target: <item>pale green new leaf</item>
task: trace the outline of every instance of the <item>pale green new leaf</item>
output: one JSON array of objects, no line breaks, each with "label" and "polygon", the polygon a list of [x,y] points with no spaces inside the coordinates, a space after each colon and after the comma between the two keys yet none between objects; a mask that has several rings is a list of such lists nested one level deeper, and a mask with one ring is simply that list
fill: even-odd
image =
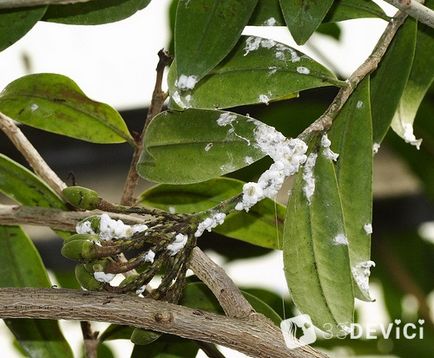
[{"label": "pale green new leaf", "polygon": [[315,180],[315,190],[310,204],[302,190],[305,184],[302,171],[296,175],[294,187],[288,203],[284,231],[283,249],[284,269],[291,296],[296,306],[302,313],[309,314],[313,322],[318,328],[337,333],[341,331],[343,325],[347,325],[353,321],[354,299],[348,247],[344,242],[346,234],[341,202],[337,180],[333,163],[322,154],[322,149],[318,148],[319,152],[313,172]]},{"label": "pale green new leaf", "polygon": [[345,227],[349,246],[350,263],[353,270],[356,297],[363,300],[372,301],[368,288],[368,278],[360,274],[356,267],[370,260],[370,251],[371,243],[368,226],[365,231],[365,225],[371,225],[372,221],[372,166],[373,158],[372,127],[369,86],[369,76],[356,89],[337,116],[329,133],[333,151],[340,155],[336,164],[336,173],[344,216]]},{"label": "pale green new leaf", "polygon": [[121,143],[127,141],[132,144],[134,143],[125,123],[118,112],[106,104],[94,101],[88,98],[77,85],[74,81],[63,75],[43,73],[24,76],[10,83],[0,94],[0,111],[17,121],[27,125],[55,133],[95,143]]},{"label": "pale green new leaf", "polygon": [[333,3],[333,0],[279,0],[285,21],[293,37],[297,44],[301,45],[305,43],[319,26],[325,17]]},{"label": "pale green new leaf", "polygon": [[88,2],[72,4],[50,5],[44,18],[45,21],[55,22],[67,24],[82,25],[93,25],[109,23],[119,21],[129,17],[136,13],[138,11],[145,8],[150,2],[150,0],[94,0]]},{"label": "pale green new leaf", "polygon": [[286,45],[264,38],[251,36],[242,38],[230,55],[219,65],[200,81],[192,91],[179,91],[175,85],[175,80],[178,76],[176,67],[172,65],[169,75],[169,92],[171,96],[171,106],[175,108],[228,108],[247,104],[264,103],[296,97],[299,91],[326,86],[339,86],[343,85],[332,72],[307,56]]},{"label": "pale green new leaf", "polygon": [[[180,213],[195,213],[207,210],[226,200],[238,195],[242,192],[244,182],[234,179],[222,177],[196,184],[184,185],[158,185],[151,188],[140,195],[138,203],[142,205]],[[259,246],[274,249],[281,248],[282,228],[285,214],[285,207],[267,198],[254,206],[247,212],[239,212],[228,215],[223,224],[216,227],[213,231],[228,237],[244,241]]]},{"label": "pale green new leaf", "polygon": [[[417,112],[424,97],[434,80],[434,29],[419,23],[417,33],[415,54],[410,74],[397,109],[392,122],[392,129],[405,140],[417,145],[420,143],[416,138],[409,138],[409,128],[412,132],[413,123]],[[434,8],[434,1],[427,1],[426,5]]]},{"label": "pale green new leaf", "polygon": [[175,59],[179,76],[194,76],[196,82],[200,80],[228,54],[237,42],[255,7],[258,0],[221,0],[217,1],[201,0],[180,0],[177,9],[174,34],[175,44]]},{"label": "pale green new leaf", "polygon": [[[42,287],[49,288],[51,284],[40,256],[31,240],[20,227],[14,226],[0,226],[0,287]],[[55,358],[60,357],[73,358],[73,354],[61,331],[57,322],[49,320],[17,319],[5,319],[5,323],[15,336],[20,345],[29,357],[40,357]]]},{"label": "pale green new leaf", "polygon": [[413,61],[416,42],[417,26],[416,22],[409,18],[398,31],[377,69],[371,77],[371,101],[373,128],[373,137],[374,143],[380,144],[387,132],[390,126],[408,79]]},{"label": "pale green new leaf", "polygon": [[[147,128],[144,139],[145,146],[137,167],[139,174],[144,178],[154,182],[168,184],[190,184],[204,181],[224,175],[246,166],[262,158],[264,154],[255,144],[254,130],[256,129],[256,124],[251,118],[229,112],[206,110],[195,110],[191,109],[183,112],[164,112],[155,117]],[[220,125],[216,122],[222,118],[232,122],[225,125]]]},{"label": "pale green new leaf", "polygon": [[0,51],[2,51],[16,42],[32,29],[35,24],[42,18],[46,10],[46,6],[38,7],[0,10]]}]

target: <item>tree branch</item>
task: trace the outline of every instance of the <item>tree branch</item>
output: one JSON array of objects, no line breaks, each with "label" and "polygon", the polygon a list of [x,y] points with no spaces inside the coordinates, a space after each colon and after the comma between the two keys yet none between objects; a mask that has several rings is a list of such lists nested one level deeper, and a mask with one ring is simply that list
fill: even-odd
[{"label": "tree branch", "polygon": [[135,201],[134,196],[134,192],[138,182],[139,178],[136,167],[144,146],[143,140],[146,129],[152,118],[156,115],[161,112],[164,102],[167,97],[167,93],[162,90],[162,83],[165,67],[170,64],[171,58],[161,49],[158,54],[159,58],[159,61],[156,68],[156,80],[150,106],[149,107],[143,130],[136,144],[126,181],[124,187],[121,203],[123,205],[133,205]]},{"label": "tree branch", "polygon": [[45,181],[58,195],[62,197],[62,190],[67,186],[49,166],[14,122],[12,119],[0,112],[0,128],[24,157],[29,164],[33,169],[37,175]]},{"label": "tree branch", "polygon": [[0,9],[14,8],[27,7],[31,7],[45,5],[61,5],[79,3],[83,3],[88,2],[93,0],[0,0]]},{"label": "tree branch", "polygon": [[294,357],[325,357],[325,355],[307,346],[294,350],[290,350],[285,346],[281,330],[267,321],[261,321],[246,319],[235,319],[147,298],[142,298],[125,295],[63,289],[5,288],[0,288],[0,318],[26,318],[47,319],[90,320],[108,322],[121,325],[127,325],[175,335],[189,339],[197,340],[222,345],[255,357],[271,357],[275,358]]},{"label": "tree branch", "polygon": [[400,10],[424,24],[434,29],[434,11],[426,6],[422,5],[424,1],[414,0],[384,0],[388,3],[394,6]]},{"label": "tree branch", "polygon": [[234,283],[226,274],[224,270],[210,259],[200,248],[195,247],[192,252],[190,263],[190,267],[197,277],[207,285],[219,302],[225,312],[229,317],[240,318],[247,318],[255,312],[251,305],[244,297],[239,289]]},{"label": "tree branch", "polygon": [[92,329],[91,325],[89,321],[81,321],[80,324],[82,332],[84,343],[85,357],[88,358],[97,358],[97,350],[99,342],[98,337],[98,332],[93,332]]},{"label": "tree branch", "polygon": [[334,119],[342,108],[358,85],[364,78],[375,70],[386,52],[396,33],[407,17],[407,14],[400,12],[392,18],[389,24],[383,33],[371,55],[367,59],[347,80],[347,86],[341,88],[331,104],[325,112],[314,122],[299,135],[299,138],[305,140],[312,134],[328,130],[331,126]]}]

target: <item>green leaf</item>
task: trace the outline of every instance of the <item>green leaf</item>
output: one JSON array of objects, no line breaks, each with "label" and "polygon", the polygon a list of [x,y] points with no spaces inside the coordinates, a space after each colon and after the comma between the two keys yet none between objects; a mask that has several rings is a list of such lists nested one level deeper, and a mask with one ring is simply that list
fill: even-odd
[{"label": "green leaf", "polygon": [[294,39],[299,46],[306,42],[321,23],[329,10],[333,3],[333,0],[280,0],[281,8],[287,25]]},{"label": "green leaf", "polygon": [[340,332],[343,326],[351,323],[353,318],[354,300],[348,248],[343,239],[346,235],[340,196],[333,162],[324,156],[321,149],[318,154],[312,173],[315,183],[315,188],[310,205],[303,191],[305,184],[304,177],[306,168],[295,176],[295,183],[288,204],[284,229],[283,254],[285,275],[292,298],[295,304],[300,311],[311,316],[313,322],[318,328],[329,331]]},{"label": "green leaf", "polygon": [[93,25],[109,23],[119,21],[129,17],[136,13],[138,11],[145,8],[150,2],[150,0],[95,0],[90,2],[62,5],[50,5],[43,20],[53,22],[78,25]]},{"label": "green leaf", "polygon": [[378,68],[371,77],[371,101],[373,128],[373,137],[374,143],[380,144],[389,129],[391,122],[396,110],[408,79],[413,61],[416,40],[417,26],[416,22],[411,19],[407,19],[403,26],[399,29],[380,64]]},{"label": "green leaf", "polygon": [[[0,287],[45,287],[47,288],[51,286],[47,273],[40,257],[32,242],[20,227],[12,226],[0,226]],[[56,321],[44,320],[20,319],[5,319],[5,322],[16,338],[22,347],[30,357],[73,357],[72,351],[64,338]]]},{"label": "green leaf", "polygon": [[389,21],[389,18],[377,4],[370,0],[335,0],[330,10],[324,20],[324,22],[336,22],[360,18],[380,18]]},{"label": "green leaf", "polygon": [[40,7],[36,7],[21,9],[12,9],[0,10],[0,51],[2,51],[16,42],[32,29],[35,24],[42,18],[47,8],[45,5]]},{"label": "green leaf", "polygon": [[175,27],[175,60],[179,74],[178,85],[182,91],[182,76],[186,76],[195,81],[200,80],[224,58],[236,44],[254,9],[258,0],[222,0],[218,1],[200,0],[191,1],[187,0],[180,0],[177,9]]},{"label": "green leaf", "polygon": [[356,297],[363,300],[371,301],[368,288],[368,278],[364,279],[362,275],[356,274],[358,265],[365,263],[370,260],[370,250],[371,244],[370,235],[365,231],[364,226],[372,223],[372,164],[373,160],[372,145],[372,128],[369,87],[369,76],[356,89],[337,116],[329,133],[333,151],[340,154],[336,166],[336,173],[342,205],[345,226],[349,247],[350,263],[353,270]]},{"label": "green leaf", "polygon": [[27,125],[55,133],[95,143],[121,143],[127,141],[134,146],[134,142],[122,118],[118,112],[106,104],[94,101],[85,96],[81,89],[70,79],[61,75],[44,73],[24,76],[10,83],[0,94],[0,111],[17,121]]},{"label": "green leaf", "polygon": [[169,76],[169,93],[171,97],[171,106],[181,108],[227,108],[247,104],[264,103],[296,97],[298,92],[307,89],[334,85],[339,86],[343,85],[332,72],[310,58],[286,45],[267,39],[251,36],[242,38],[230,55],[218,66],[209,73],[192,91],[180,92],[175,85],[175,80],[179,72],[173,63]]},{"label": "green leaf", "polygon": [[252,15],[249,20],[248,25],[253,26],[285,26],[285,21],[281,10],[279,0],[259,0],[255,9]]},{"label": "green leaf", "polygon": [[[256,125],[251,118],[229,112],[206,110],[189,110],[182,112],[164,112],[155,117],[148,127],[144,139],[145,147],[143,151],[137,168],[140,175],[144,178],[154,182],[170,184],[187,184],[204,181],[226,174],[248,165],[264,156],[261,150],[254,146],[254,132]],[[220,125],[216,122],[222,118],[233,121],[226,125]]]},{"label": "green leaf", "polygon": [[150,331],[137,328],[135,328],[132,333],[131,336],[131,342],[137,345],[148,345],[160,338],[162,334],[160,333]]},{"label": "green leaf", "polygon": [[334,39],[338,41],[340,40],[341,34],[341,29],[338,24],[332,23],[323,23],[317,28],[316,32],[321,34],[324,35],[329,36]]},{"label": "green leaf", "polygon": [[0,191],[11,198],[23,205],[30,206],[36,206],[66,209],[66,206],[60,198],[42,181],[34,174],[24,167],[0,153]]},{"label": "green leaf", "polygon": [[142,357],[151,358],[195,358],[199,349],[199,348],[195,342],[181,338],[176,336],[164,335],[154,342],[148,345],[135,345],[132,353],[130,358],[144,358]]},{"label": "green leaf", "polygon": [[[409,140],[406,133],[413,125],[416,114],[423,99],[426,93],[433,82],[434,78],[434,30],[425,25],[419,24],[418,28],[415,53],[411,71],[396,112],[392,121],[392,129],[405,140]],[[418,141],[415,139],[409,142],[417,145]],[[428,1],[427,6],[434,5],[434,0],[430,4]]]},{"label": "green leaf", "polygon": [[[228,199],[242,193],[244,182],[229,178],[216,178],[205,182],[187,185],[157,185],[142,193],[138,202],[142,205],[162,209],[168,211],[174,210],[179,213],[194,213],[209,209]],[[279,240],[282,236],[283,222],[285,214],[285,208],[280,204],[276,203],[270,199],[266,198],[248,211],[233,213],[227,216],[223,225],[217,226],[213,231],[225,236],[247,242],[258,246],[275,249],[280,249]]]}]

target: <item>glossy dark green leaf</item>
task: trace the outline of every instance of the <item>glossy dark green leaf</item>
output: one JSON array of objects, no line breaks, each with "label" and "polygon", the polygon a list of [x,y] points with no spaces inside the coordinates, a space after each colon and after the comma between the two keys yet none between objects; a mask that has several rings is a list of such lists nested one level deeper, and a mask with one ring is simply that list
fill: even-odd
[{"label": "glossy dark green leaf", "polygon": [[218,1],[200,0],[191,1],[187,0],[180,0],[177,9],[175,27],[175,60],[178,71],[178,87],[183,90],[182,76],[188,77],[194,82],[201,79],[227,55],[237,42],[255,7],[258,0],[222,0]]},{"label": "glossy dark green leaf", "polygon": [[12,9],[0,10],[0,51],[2,51],[16,42],[32,29],[35,24],[42,18],[46,10],[46,5],[41,7],[37,7],[21,9]]},{"label": "glossy dark green leaf", "polygon": [[370,0],[335,0],[330,10],[324,20],[324,22],[336,22],[354,19],[359,18],[381,18],[387,21],[389,20],[388,16],[384,13],[382,9],[374,2]]},{"label": "glossy dark green leaf", "polygon": [[44,18],[45,21],[56,22],[68,24],[83,25],[93,25],[109,23],[119,21],[129,17],[136,13],[138,11],[145,8],[150,2],[150,0],[94,0],[89,2],[63,5],[50,5]]},{"label": "glossy dark green leaf", "polygon": [[389,128],[408,79],[413,61],[414,53],[416,42],[417,25],[415,21],[407,19],[404,25],[399,29],[380,64],[378,68],[371,77],[371,101],[373,128],[373,137],[374,143],[381,143]]},{"label": "glossy dark green leaf", "polygon": [[[40,256],[32,242],[20,227],[10,226],[0,226],[0,287],[43,287],[47,288],[51,286],[48,276]],[[29,357],[73,357],[72,351],[64,338],[56,321],[23,319],[22,320],[6,319],[5,322]]]},{"label": "glossy dark green leaf", "polygon": [[0,153],[0,191],[11,198],[23,205],[30,206],[38,206],[64,209],[67,207],[60,198],[42,181],[34,174],[24,167],[10,159],[4,155]]},{"label": "glossy dark green leaf", "polygon": [[307,56],[286,45],[267,39],[250,36],[243,37],[232,52],[220,65],[215,68],[191,91],[180,92],[175,85],[175,80],[178,76],[176,67],[172,65],[169,75],[169,92],[171,96],[171,106],[181,108],[227,108],[246,104],[263,103],[270,101],[281,100],[295,97],[299,91],[314,88],[328,86],[339,86],[343,85],[332,72]]},{"label": "glossy dark green leaf", "polygon": [[332,23],[323,23],[317,28],[316,32],[321,34],[324,35],[329,36],[339,41],[341,36],[341,29],[338,24]]},{"label": "glossy dark green leaf", "polygon": [[114,340],[123,339],[129,340],[131,336],[131,335],[135,328],[133,327],[119,325],[112,324],[103,332],[102,332],[98,339],[102,342],[110,340]]},{"label": "glossy dark green leaf", "polygon": [[297,44],[301,45],[306,42],[321,23],[333,3],[333,0],[280,0],[281,8],[288,28]]},{"label": "glossy dark green leaf", "polygon": [[154,118],[148,127],[144,139],[145,147],[137,167],[139,173],[143,178],[156,182],[170,184],[186,184],[204,181],[226,174],[248,165],[264,156],[263,152],[254,146],[255,141],[254,132],[256,125],[250,118],[229,112],[206,110],[189,110],[182,112],[164,112]]},{"label": "glossy dark green leaf", "polygon": [[[408,140],[406,133],[409,127],[412,127],[416,114],[423,99],[426,93],[433,82],[434,78],[434,29],[422,24],[418,24],[418,28],[415,53],[411,71],[396,112],[392,122],[392,127],[396,133],[403,138]],[[427,2],[426,5],[434,8],[434,1]],[[414,143],[417,144],[417,139]]]},{"label": "glossy dark green leaf", "polygon": [[284,231],[283,251],[284,269],[291,297],[297,307],[302,313],[309,314],[313,322],[318,328],[330,331],[339,332],[342,327],[351,323],[353,319],[354,299],[348,247],[345,243],[346,233],[340,195],[333,162],[323,155],[322,149],[318,148],[318,155],[312,173],[315,183],[314,192],[309,203],[303,190],[305,185],[304,174],[305,168],[296,175],[294,187],[288,203]]},{"label": "glossy dark green leaf", "polygon": [[349,247],[350,263],[353,270],[356,297],[360,299],[370,301],[371,299],[368,288],[368,279],[361,275],[357,268],[360,264],[371,260],[370,253],[371,242],[369,231],[372,226],[372,166],[373,158],[372,127],[369,86],[369,76],[356,89],[337,116],[329,133],[333,151],[340,154],[336,166],[336,173],[344,216],[344,221]]},{"label": "glossy dark green leaf", "polygon": [[95,143],[121,143],[127,141],[133,144],[133,140],[122,118],[118,112],[106,104],[94,101],[85,96],[81,89],[70,79],[61,75],[44,73],[24,76],[10,83],[0,94],[0,111],[21,123],[51,132]]},{"label": "glossy dark green leaf", "polygon": [[[157,185],[144,192],[138,200],[141,205],[158,208],[168,211],[175,211],[179,213],[194,213],[209,209],[228,199],[241,193],[244,182],[229,178],[216,178],[205,182],[187,185]],[[213,231],[225,236],[244,241],[258,246],[275,249],[279,248],[279,240],[282,236],[283,222],[285,214],[285,207],[266,198],[246,212],[233,213],[226,217],[224,224],[216,227]]]},{"label": "glossy dark green leaf", "polygon": [[248,25],[255,26],[285,26],[285,22],[280,6],[279,0],[258,0],[257,5],[250,19],[249,20]]},{"label": "glossy dark green leaf", "polygon": [[192,341],[181,338],[175,336],[165,335],[156,341],[148,345],[135,345],[132,353],[130,358],[195,358],[199,349],[198,345]]}]

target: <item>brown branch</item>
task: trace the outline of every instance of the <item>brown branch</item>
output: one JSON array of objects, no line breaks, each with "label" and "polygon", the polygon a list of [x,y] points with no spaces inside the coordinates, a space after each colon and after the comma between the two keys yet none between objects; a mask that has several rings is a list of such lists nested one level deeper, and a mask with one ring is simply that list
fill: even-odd
[{"label": "brown branch", "polygon": [[121,205],[133,205],[135,201],[134,196],[134,192],[138,182],[139,178],[136,167],[138,163],[144,147],[144,136],[146,129],[152,118],[161,112],[164,102],[168,96],[162,89],[162,83],[165,67],[171,63],[171,58],[161,49],[158,54],[159,58],[159,61],[156,68],[156,81],[151,101],[145,121],[143,130],[136,144],[126,181],[124,186],[123,193],[121,200]]},{"label": "brown branch", "polygon": [[14,8],[25,7],[31,7],[45,5],[61,5],[79,3],[83,3],[88,2],[93,0],[0,0],[0,9]]},{"label": "brown branch", "polygon": [[[192,270],[210,289],[216,297],[227,315],[231,317],[240,318],[248,317],[254,314],[254,310],[231,279],[227,276],[223,269],[216,264],[204,253],[196,246],[192,251],[189,265]],[[100,215],[100,211],[75,212],[63,211],[58,209],[9,205],[0,205],[0,225],[10,225],[25,224],[45,226],[58,230],[74,231],[77,222],[93,215]],[[120,219],[127,223],[150,223],[155,219],[150,215],[140,216],[112,213],[107,213],[114,219]]]},{"label": "brown branch", "polygon": [[199,248],[194,247],[190,261],[190,267],[197,277],[206,284],[213,293],[219,302],[226,314],[230,317],[239,318],[243,318],[251,316],[255,312],[251,305],[244,297],[239,289],[227,275],[223,269],[215,263]]},{"label": "brown branch", "polygon": [[29,164],[33,169],[37,175],[43,179],[59,196],[62,196],[62,190],[67,186],[48,165],[14,122],[12,119],[0,112],[0,128],[24,157]]},{"label": "brown branch", "polygon": [[388,3],[394,6],[400,10],[406,13],[410,16],[430,27],[434,29],[434,11],[426,6],[423,5],[424,1],[414,0],[384,0]]},{"label": "brown branch", "polygon": [[371,55],[367,59],[347,80],[347,86],[341,88],[333,101],[325,112],[314,122],[299,135],[299,138],[305,140],[309,138],[312,134],[328,130],[331,126],[334,119],[340,111],[358,85],[364,78],[375,70],[386,52],[396,33],[407,17],[407,14],[400,12],[392,18],[389,24],[383,33]]},{"label": "brown branch", "polygon": [[85,357],[88,358],[97,358],[97,350],[99,342],[98,338],[98,332],[93,332],[92,329],[90,322],[86,321],[81,321],[80,324],[82,332],[84,343]]},{"label": "brown branch", "polygon": [[184,338],[202,341],[225,346],[255,357],[279,358],[290,357],[326,357],[323,354],[307,346],[294,350],[290,350],[285,346],[281,330],[267,321],[261,321],[246,319],[236,319],[155,300],[124,295],[63,289],[5,288],[0,288],[0,318],[27,318],[46,319],[91,320],[131,326],[179,336]]}]

